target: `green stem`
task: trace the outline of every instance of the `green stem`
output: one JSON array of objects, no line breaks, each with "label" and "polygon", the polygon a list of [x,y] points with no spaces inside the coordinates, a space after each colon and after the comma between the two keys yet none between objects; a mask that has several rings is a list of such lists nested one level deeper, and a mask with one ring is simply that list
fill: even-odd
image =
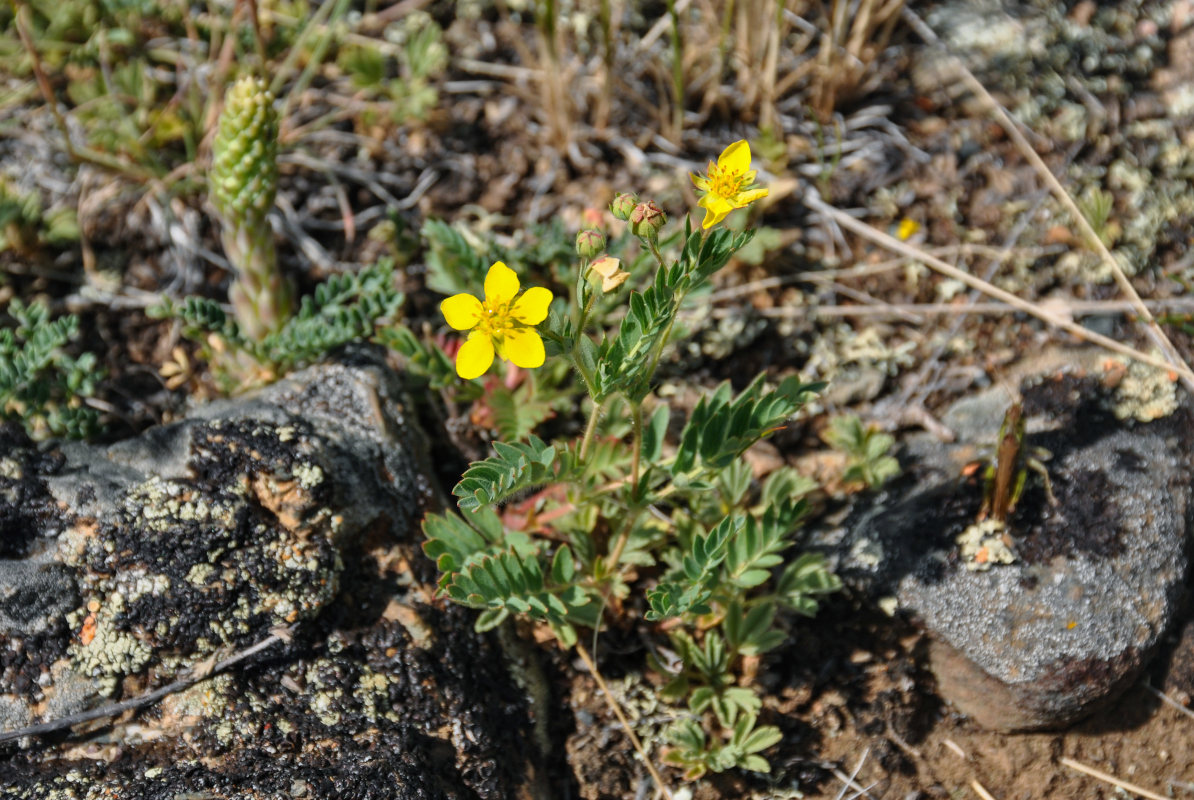
[{"label": "green stem", "polygon": [[595,434],[596,428],[600,418],[602,405],[594,400],[593,407],[584,434],[579,454],[579,460],[583,462],[586,458]]},{"label": "green stem", "polygon": [[615,572],[617,565],[626,546],[634,523],[638,516],[637,512],[632,514],[628,514],[627,519],[613,547],[608,554],[606,564],[608,572],[612,574]]},{"label": "green stem", "polygon": [[658,247],[657,240],[654,238],[644,238],[650,251],[657,261],[661,268],[665,268],[665,263],[662,254]]},{"label": "green stem", "polygon": [[631,407],[632,435],[632,467],[631,471],[632,489],[637,495],[637,486],[639,481],[643,426],[642,417],[642,402],[632,402]]},{"label": "green stem", "polygon": [[675,322],[676,316],[684,298],[684,294],[678,294],[676,298],[673,312],[662,334],[654,345],[650,366],[646,373],[646,383],[649,385],[656,369]]},{"label": "green stem", "polygon": [[683,45],[680,28],[679,16],[676,6],[675,0],[668,0],[667,5],[672,27],[672,72],[674,100],[673,119],[674,134],[678,142],[683,128],[684,102]]},{"label": "green stem", "polygon": [[594,290],[589,295],[581,315],[580,322],[578,326],[578,334],[583,335],[588,318],[595,303],[597,294]]}]

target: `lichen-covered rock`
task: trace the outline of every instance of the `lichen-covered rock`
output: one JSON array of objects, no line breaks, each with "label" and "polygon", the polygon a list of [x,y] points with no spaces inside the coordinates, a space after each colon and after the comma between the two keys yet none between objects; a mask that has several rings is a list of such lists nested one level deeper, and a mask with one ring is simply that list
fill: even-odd
[{"label": "lichen-covered rock", "polygon": [[250,661],[177,693],[84,744],[70,737],[57,748],[31,737],[0,752],[0,783],[12,797],[159,797],[200,792],[206,797],[331,797],[511,797],[531,783],[526,705],[492,640],[474,635],[469,613],[430,605],[430,565],[418,552],[420,514],[437,500],[427,468],[427,445],[408,419],[396,377],[362,351],[363,366],[332,364],[311,368],[246,400],[210,405],[184,421],[108,447],[73,444],[48,457],[12,429],[3,429],[0,474],[0,732],[61,717],[114,700],[138,696],[287,628],[286,641],[268,650],[264,661]]},{"label": "lichen-covered rock", "polygon": [[[1007,730],[1052,728],[1068,724],[1111,700],[1137,677],[1181,608],[1187,570],[1186,531],[1191,509],[1191,443],[1194,438],[1194,416],[1188,408],[1150,425],[1123,425],[1111,411],[1114,401],[1095,380],[1061,375],[1024,389],[1025,412],[1052,423],[1053,429],[1029,438],[1053,452],[1048,469],[1059,505],[1050,507],[1037,480],[1008,522],[1015,562],[980,571],[968,569],[955,540],[974,521],[982,496],[977,481],[958,479],[932,486],[897,503],[873,509],[852,526],[842,545],[841,575],[890,610],[894,606],[922,623],[931,636],[930,660],[941,694],[985,727]],[[927,458],[938,471],[949,457]]]}]

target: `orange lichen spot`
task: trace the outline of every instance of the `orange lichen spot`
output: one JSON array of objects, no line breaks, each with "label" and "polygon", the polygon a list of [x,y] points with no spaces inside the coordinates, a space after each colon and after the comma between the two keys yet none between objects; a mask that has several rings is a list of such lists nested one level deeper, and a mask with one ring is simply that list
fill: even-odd
[{"label": "orange lichen spot", "polygon": [[975,563],[982,564],[987,563],[990,558],[990,552],[988,547],[982,546],[976,552],[974,558]]},{"label": "orange lichen spot", "polygon": [[1071,630],[1075,628],[1077,626],[1077,622],[1073,620],[1072,620],[1068,622],[1067,626],[1067,630]]},{"label": "orange lichen spot", "polygon": [[91,599],[87,604],[87,610],[93,614],[99,611],[101,605],[99,601],[95,599]]},{"label": "orange lichen spot", "polygon": [[84,646],[88,645],[95,638],[97,623],[94,614],[88,614],[83,623],[82,629],[79,635],[80,641]]}]

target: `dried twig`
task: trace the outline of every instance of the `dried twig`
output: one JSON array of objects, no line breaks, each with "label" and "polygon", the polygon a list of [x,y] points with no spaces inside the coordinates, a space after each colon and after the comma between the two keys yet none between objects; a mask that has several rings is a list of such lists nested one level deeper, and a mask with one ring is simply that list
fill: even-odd
[{"label": "dried twig", "polygon": [[280,628],[274,630],[268,637],[206,668],[199,664],[188,677],[176,680],[154,691],[123,701],[107,705],[54,720],[0,733],[0,744],[28,736],[38,736],[69,729],[75,725],[99,719],[114,717],[126,711],[139,709],[152,704],[169,695],[186,689],[201,681],[220,673],[269,648],[278,642],[289,641],[293,632],[291,628]]}]

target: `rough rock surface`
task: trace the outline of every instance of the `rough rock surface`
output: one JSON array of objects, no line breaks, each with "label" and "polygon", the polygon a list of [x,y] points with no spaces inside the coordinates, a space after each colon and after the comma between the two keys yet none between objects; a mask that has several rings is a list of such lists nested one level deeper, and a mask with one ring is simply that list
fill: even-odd
[{"label": "rough rock surface", "polygon": [[[840,575],[888,608],[893,605],[921,622],[932,635],[930,658],[941,694],[983,726],[1007,731],[1065,726],[1110,700],[1134,680],[1181,609],[1187,568],[1186,531],[1192,509],[1189,452],[1194,433],[1194,417],[1189,408],[1149,425],[1119,423],[1097,381],[1063,374],[1023,389],[1025,410],[1031,422],[1051,421],[1055,429],[1028,437],[1053,452],[1048,467],[1059,506],[1048,506],[1039,479],[1035,479],[1008,524],[1017,561],[981,572],[966,568],[955,539],[974,520],[982,497],[978,481],[955,478],[915,493],[900,502],[875,507],[853,523],[843,542]],[[934,476],[975,453],[972,444],[947,448],[922,441],[914,449]],[[946,418],[974,418],[975,400]],[[994,427],[998,425],[1000,413],[985,416]]]},{"label": "rough rock surface", "polygon": [[290,641],[131,716],[42,739],[30,737],[0,747],[0,781],[5,797],[153,798],[162,797],[269,797],[516,798],[533,783],[527,705],[493,639],[473,634],[470,614],[431,602],[431,564],[419,553],[418,519],[435,498],[426,467],[427,446],[407,415],[396,377],[363,350],[350,363],[316,366],[247,400],[208,406],[186,420],[107,447],[72,445],[42,453],[13,428],[0,429],[0,732],[146,693],[287,628]]}]

